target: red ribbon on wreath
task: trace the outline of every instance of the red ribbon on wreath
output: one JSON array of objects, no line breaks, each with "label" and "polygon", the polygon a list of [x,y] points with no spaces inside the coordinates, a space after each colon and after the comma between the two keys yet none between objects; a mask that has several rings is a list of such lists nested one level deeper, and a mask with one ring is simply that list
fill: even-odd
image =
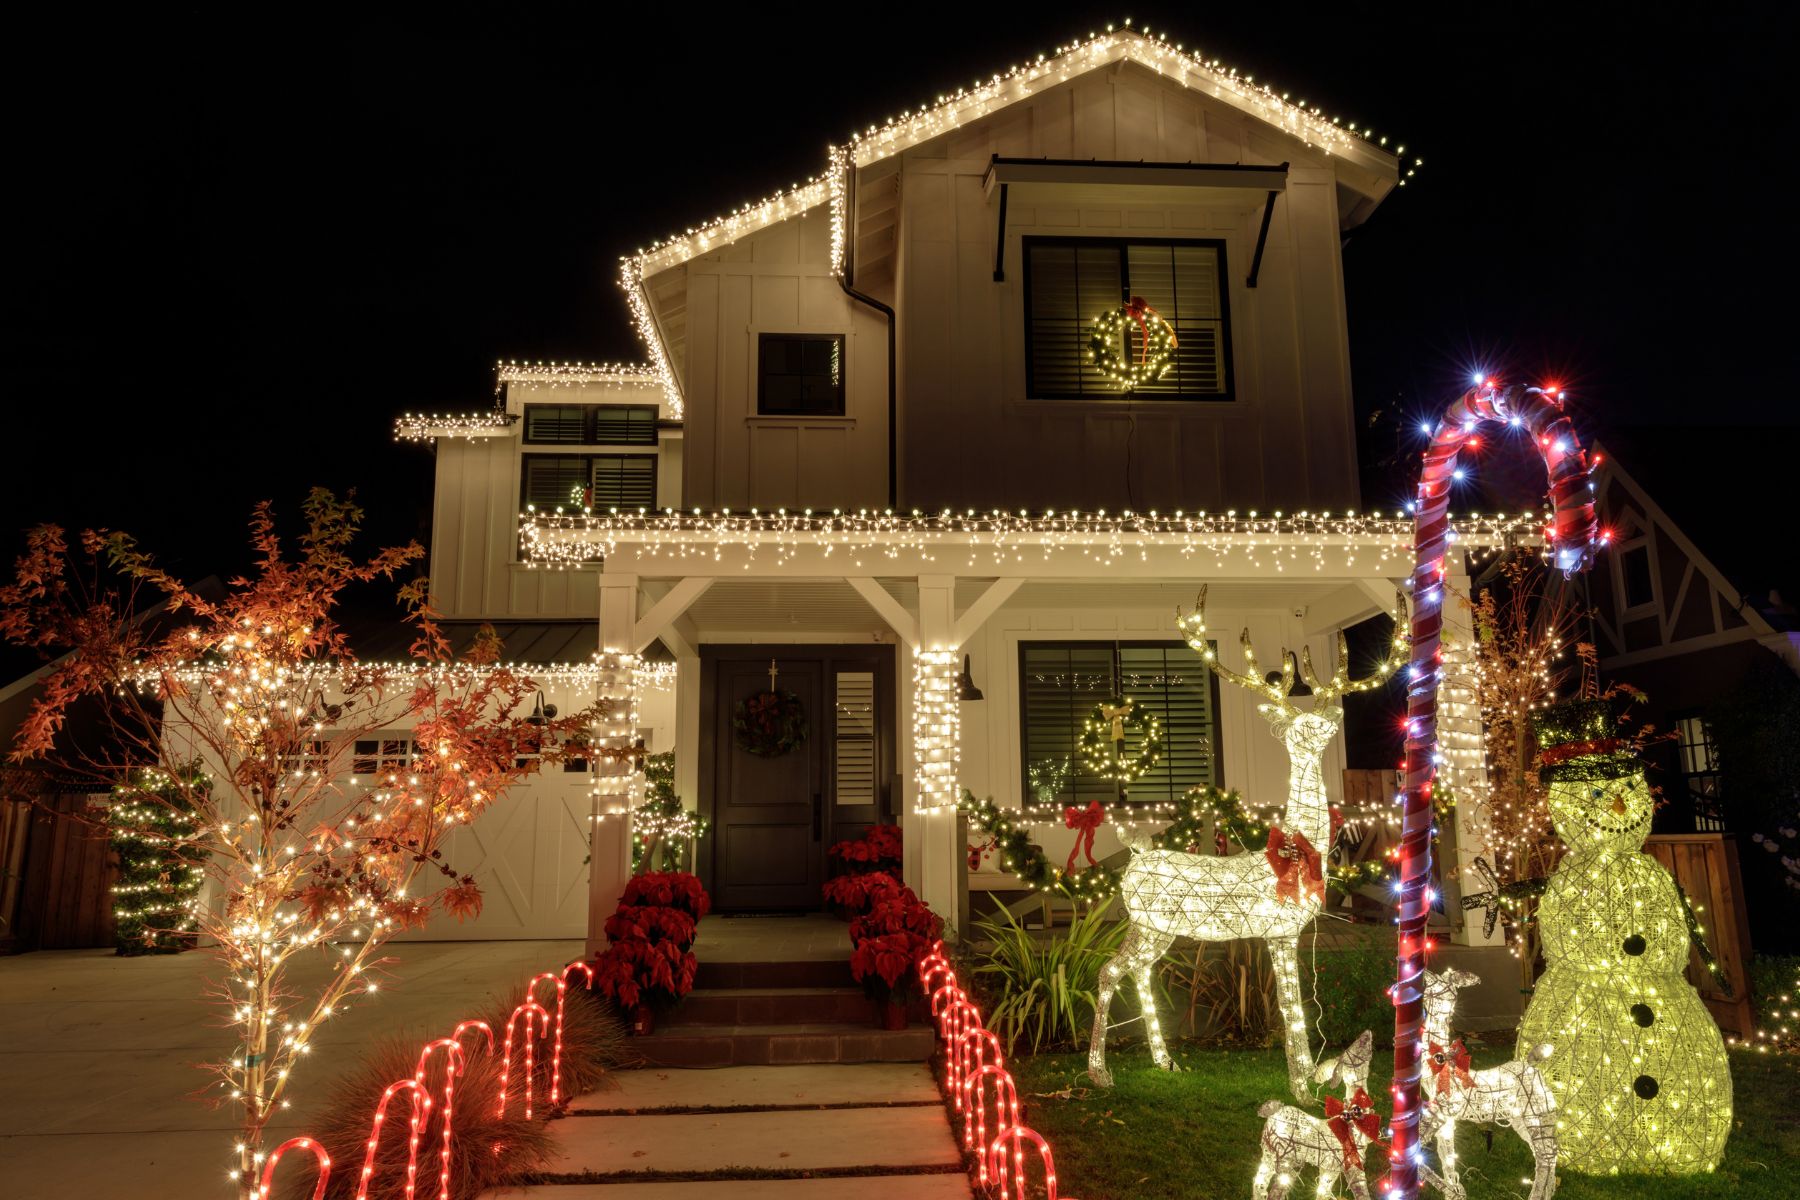
[{"label": "red ribbon on wreath", "polygon": [[1297,904],[1301,902],[1300,887],[1303,878],[1307,890],[1322,906],[1324,899],[1324,891],[1321,856],[1303,834],[1286,835],[1279,827],[1271,827],[1265,856],[1276,877],[1276,899],[1282,903]]},{"label": "red ribbon on wreath", "polygon": [[1078,832],[1064,868],[1064,875],[1073,875],[1075,867],[1075,860],[1078,852],[1084,852],[1088,865],[1097,865],[1092,852],[1097,829],[1104,819],[1105,811],[1099,801],[1094,800],[1084,809],[1069,806],[1065,808],[1065,827]]},{"label": "red ribbon on wreath", "polygon": [[1447,1091],[1454,1085],[1471,1088],[1475,1085],[1470,1071],[1471,1057],[1462,1040],[1458,1038],[1447,1051],[1432,1041],[1429,1046],[1429,1060],[1434,1070],[1437,1091]]},{"label": "red ribbon on wreath", "polygon": [[[1136,320],[1140,327],[1141,339],[1139,364],[1147,362],[1149,350],[1148,316],[1157,316],[1160,320],[1160,314],[1140,297],[1132,295],[1125,307],[1127,317]],[[1178,345],[1172,327],[1169,331],[1169,347],[1172,349]]]},{"label": "red ribbon on wreath", "polygon": [[1363,1164],[1354,1141],[1354,1131],[1361,1131],[1367,1140],[1375,1144],[1384,1144],[1378,1135],[1381,1127],[1381,1118],[1374,1109],[1372,1099],[1363,1088],[1359,1087],[1348,1105],[1339,1097],[1327,1096],[1324,1101],[1328,1127],[1342,1147],[1343,1161],[1347,1171],[1362,1171]]}]

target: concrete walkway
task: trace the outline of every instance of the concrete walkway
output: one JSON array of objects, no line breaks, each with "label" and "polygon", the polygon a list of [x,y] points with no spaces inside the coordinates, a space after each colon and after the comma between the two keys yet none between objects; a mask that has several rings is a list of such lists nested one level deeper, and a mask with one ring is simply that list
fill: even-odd
[{"label": "concrete walkway", "polygon": [[[800,1066],[628,1071],[614,1074],[615,1087],[575,1099],[568,1117],[552,1126],[562,1156],[545,1171],[563,1178],[528,1188],[503,1189],[487,1195],[550,1200],[764,1200],[839,1197],[854,1193],[913,1200],[968,1200],[970,1192],[962,1160],[929,1068],[919,1063],[860,1063]],[[715,1178],[670,1181],[671,1174],[704,1172]]]},{"label": "concrete walkway", "polygon": [[[76,1195],[114,1195],[191,1200],[230,1196],[227,1178],[234,1122],[230,1109],[210,1110],[191,1096],[207,1079],[194,1065],[228,1053],[232,1043],[216,1005],[203,999],[203,981],[217,968],[204,954],[121,959],[104,950],[40,952],[0,959],[0,1194],[21,1200]],[[314,1051],[294,1078],[291,1110],[272,1127],[285,1136],[304,1131],[333,1077],[354,1062],[361,1047],[392,1034],[441,1035],[496,994],[582,954],[580,941],[393,943],[383,987],[322,1028]],[[301,995],[326,972],[321,955],[296,966],[292,979]]]}]

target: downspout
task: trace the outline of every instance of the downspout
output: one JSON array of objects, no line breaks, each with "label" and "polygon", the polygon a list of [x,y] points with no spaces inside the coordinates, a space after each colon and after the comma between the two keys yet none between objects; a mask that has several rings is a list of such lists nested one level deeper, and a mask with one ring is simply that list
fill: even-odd
[{"label": "downspout", "polygon": [[897,401],[896,314],[892,307],[854,288],[852,282],[854,263],[854,223],[856,170],[854,161],[846,154],[846,170],[848,174],[845,191],[844,268],[839,277],[840,287],[847,296],[879,312],[885,317],[887,338],[887,404],[888,419],[887,442],[888,508],[898,511],[897,464]]}]

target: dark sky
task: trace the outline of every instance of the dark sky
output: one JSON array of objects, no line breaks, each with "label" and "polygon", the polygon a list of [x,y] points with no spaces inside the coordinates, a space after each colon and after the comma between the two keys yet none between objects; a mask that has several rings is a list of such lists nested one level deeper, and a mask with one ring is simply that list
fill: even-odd
[{"label": "dark sky", "polygon": [[[15,30],[6,80],[11,199],[12,469],[0,475],[8,552],[36,521],[128,526],[194,576],[237,567],[246,510],[265,495],[292,509],[309,484],[359,488],[382,537],[423,536],[429,516],[430,452],[390,442],[390,419],[403,410],[471,410],[489,404],[496,358],[638,359],[614,277],[618,255],[819,170],[826,142],[1104,24],[1104,9],[913,5],[868,8],[875,27],[855,30],[856,10],[652,5],[624,18],[526,9],[394,28],[305,17],[253,29],[247,16],[160,10],[138,27],[83,14],[60,26]],[[1790,378],[1796,241],[1785,225],[1792,42],[1769,15],[1659,23],[1651,8],[1581,26],[1524,9],[1483,21],[1388,5],[1167,6],[1171,35],[1402,140],[1426,165],[1346,247],[1355,387],[1364,414],[1423,412],[1453,396],[1470,366],[1566,383],[1589,436],[1640,441],[1671,465],[1647,483],[1681,510],[1694,538],[1766,584],[1795,578],[1792,538],[1769,545],[1767,521],[1733,524],[1734,506],[1791,495],[1797,419]],[[1410,486],[1403,469],[1373,468],[1365,504],[1390,504]],[[1725,449],[1681,469],[1694,424],[1740,426],[1703,443]],[[1371,464],[1395,447],[1388,425],[1367,437]],[[1164,28],[1163,12],[1134,6],[1139,23]]]}]

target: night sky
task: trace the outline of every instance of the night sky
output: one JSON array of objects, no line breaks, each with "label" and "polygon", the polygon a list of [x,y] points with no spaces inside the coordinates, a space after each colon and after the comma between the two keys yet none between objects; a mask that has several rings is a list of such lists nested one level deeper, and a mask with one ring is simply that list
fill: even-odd
[{"label": "night sky", "polygon": [[1407,491],[1410,459],[1392,464],[1398,419],[1442,406],[1476,365],[1528,382],[1553,377],[1571,390],[1582,431],[1639,453],[1644,481],[1747,586],[1800,589],[1789,519],[1800,418],[1791,395],[1795,256],[1784,187],[1790,42],[1771,16],[1659,26],[1645,12],[1580,27],[1529,14],[1483,24],[1376,5],[1153,9],[872,6],[873,29],[855,33],[852,6],[711,18],[704,7],[652,6],[657,19],[511,15],[427,26],[325,25],[318,9],[285,28],[162,10],[138,27],[82,16],[80,24],[15,31],[6,82],[12,171],[10,464],[0,494],[9,554],[31,523],[123,525],[194,577],[241,566],[243,518],[258,497],[293,509],[309,484],[358,489],[382,538],[427,534],[431,453],[391,442],[391,419],[402,410],[475,410],[490,404],[495,359],[640,359],[615,280],[618,255],[818,171],[827,142],[1125,15],[1403,142],[1426,163],[1345,249],[1356,398],[1365,418],[1366,506],[1391,506]]}]

